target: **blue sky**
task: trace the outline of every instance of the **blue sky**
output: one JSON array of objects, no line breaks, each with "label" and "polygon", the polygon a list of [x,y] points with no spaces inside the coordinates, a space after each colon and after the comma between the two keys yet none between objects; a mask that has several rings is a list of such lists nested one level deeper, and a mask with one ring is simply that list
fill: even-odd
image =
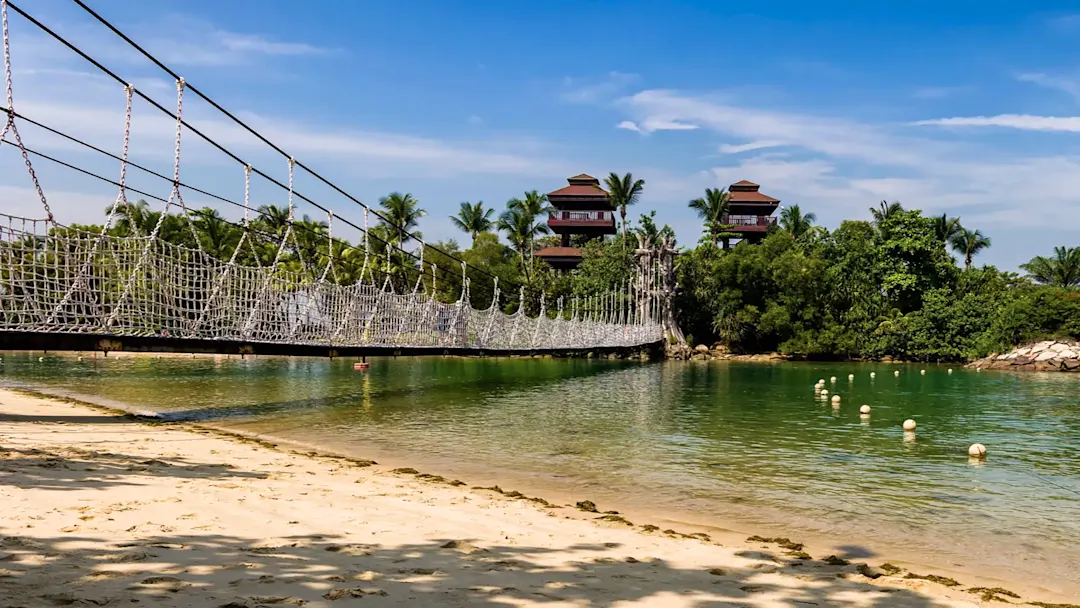
[{"label": "blue sky", "polygon": [[[157,1],[98,0],[92,5],[199,87],[366,203],[394,190],[413,192],[429,212],[421,227],[427,239],[463,238],[446,219],[464,199],[497,206],[526,190],[554,191],[571,175],[630,171],[647,181],[639,211],[657,210],[659,219],[674,226],[683,245],[696,243],[701,227],[685,205],[706,188],[748,179],[762,184],[762,191],[816,213],[820,222],[834,228],[844,218],[867,218],[869,207],[886,198],[936,214],[947,212],[992,237],[994,245],[980,260],[1009,269],[1058,245],[1080,245],[1080,12],[1075,3],[959,2],[854,3],[850,2],[399,2]],[[121,141],[123,98],[120,88],[94,75],[93,68],[11,15],[17,110],[117,152]],[[168,107],[174,104],[174,86],[67,0],[16,1]],[[90,221],[116,196],[112,189],[40,162],[34,165],[61,221]],[[243,192],[242,169],[185,135],[182,179],[239,200]],[[252,163],[283,180],[286,163],[189,96],[184,115]],[[164,172],[171,172],[171,126],[143,104],[136,104],[131,157]],[[0,190],[10,210],[29,212],[37,204],[15,153],[0,149]],[[27,127],[27,144],[112,176],[119,168]],[[356,206],[303,175],[297,189],[362,224]],[[256,182],[255,203],[284,203],[284,193]],[[169,185],[133,175],[132,183],[167,197]],[[189,206],[209,203],[188,194]]]}]

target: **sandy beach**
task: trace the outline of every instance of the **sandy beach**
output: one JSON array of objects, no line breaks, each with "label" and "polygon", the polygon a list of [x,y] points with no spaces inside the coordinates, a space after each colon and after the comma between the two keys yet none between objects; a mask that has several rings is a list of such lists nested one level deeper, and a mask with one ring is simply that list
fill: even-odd
[{"label": "sandy beach", "polygon": [[75,403],[0,390],[0,607],[129,605],[138,602],[177,607],[340,606],[909,606],[969,606],[1050,598],[1011,598],[1003,591],[973,590],[978,584],[907,571],[802,553],[805,549],[781,539],[722,540],[628,522],[617,513],[591,512],[592,505],[554,505],[501,488],[474,488],[470,483],[370,462],[309,453],[189,425],[159,424]]}]

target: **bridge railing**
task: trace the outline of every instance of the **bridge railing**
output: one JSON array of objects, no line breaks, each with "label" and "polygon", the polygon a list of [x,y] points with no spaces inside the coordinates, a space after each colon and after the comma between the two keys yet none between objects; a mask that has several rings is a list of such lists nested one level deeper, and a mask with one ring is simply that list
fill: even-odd
[{"label": "bridge railing", "polygon": [[58,226],[47,221],[0,215],[0,331],[20,331],[166,337],[309,345],[480,348],[511,350],[622,347],[654,343],[662,338],[662,328],[652,320],[633,324],[633,314],[611,315],[605,321],[527,316],[521,310],[508,316],[496,307],[474,310],[464,296],[456,303],[442,303],[423,291],[401,294],[368,281],[347,285],[317,279],[281,266],[261,267],[222,261],[203,251],[190,249],[153,237],[107,235]]}]

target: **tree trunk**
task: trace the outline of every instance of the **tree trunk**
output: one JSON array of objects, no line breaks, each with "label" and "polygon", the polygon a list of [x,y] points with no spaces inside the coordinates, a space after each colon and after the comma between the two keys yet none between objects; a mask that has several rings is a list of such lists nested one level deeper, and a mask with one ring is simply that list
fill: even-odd
[{"label": "tree trunk", "polygon": [[622,234],[624,245],[625,247],[625,240],[627,235],[626,228],[626,218],[627,210],[625,205],[622,205],[620,208],[622,223]]}]

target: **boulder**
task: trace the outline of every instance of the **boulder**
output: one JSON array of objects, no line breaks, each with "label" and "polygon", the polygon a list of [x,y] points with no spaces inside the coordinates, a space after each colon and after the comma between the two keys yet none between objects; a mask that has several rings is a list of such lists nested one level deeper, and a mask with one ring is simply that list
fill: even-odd
[{"label": "boulder", "polygon": [[1058,357],[1064,359],[1075,359],[1080,357],[1080,353],[1079,355],[1077,351],[1071,350],[1064,350],[1059,352]]},{"label": "boulder", "polygon": [[1071,371],[1080,369],[1080,360],[1074,358],[1074,359],[1065,360],[1062,366],[1065,370]]},{"label": "boulder", "polygon": [[695,346],[695,351],[698,353],[702,353],[704,354],[709,352],[709,347],[703,344],[698,344],[700,345]]},{"label": "boulder", "polygon": [[1019,355],[1012,361],[1012,365],[1027,365],[1031,364],[1034,360],[1032,357],[1025,355]]},{"label": "boulder", "polygon": [[1060,342],[1051,346],[1048,350],[1058,353],[1061,353],[1065,351],[1069,350],[1069,345],[1065,343],[1060,343]]},{"label": "boulder", "polygon": [[1058,356],[1057,352],[1049,350],[1044,350],[1038,354],[1038,355],[1035,359],[1036,362],[1041,362],[1048,361]]},{"label": "boulder", "polygon": [[1046,350],[1056,343],[1053,341],[1044,341],[1036,344],[1031,347],[1031,353],[1033,354],[1042,352]]}]

